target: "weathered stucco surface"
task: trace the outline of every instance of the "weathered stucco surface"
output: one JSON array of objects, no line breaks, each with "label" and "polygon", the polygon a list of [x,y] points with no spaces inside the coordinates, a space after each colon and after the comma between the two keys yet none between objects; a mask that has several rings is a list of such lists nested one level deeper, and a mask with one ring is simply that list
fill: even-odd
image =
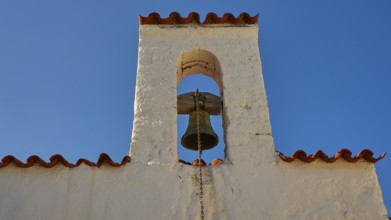
[{"label": "weathered stucco surface", "polygon": [[[140,28],[139,56],[135,103],[135,113],[131,155],[138,161],[148,161],[155,163],[169,164],[177,160],[176,144],[177,146],[177,115],[176,111],[177,99],[177,85],[183,76],[195,73],[203,73],[214,78],[221,89],[223,96],[223,125],[225,133],[226,153],[226,160],[231,162],[254,163],[259,163],[273,160],[274,149],[265,90],[263,81],[258,44],[258,26],[241,27],[215,26],[204,27],[183,25],[176,26],[162,25],[145,25]],[[196,65],[186,65],[192,62]]]},{"label": "weathered stucco surface", "polygon": [[[349,163],[341,159],[333,163],[318,161],[309,164],[298,161],[287,163],[276,157],[274,148],[258,47],[258,26],[237,27],[224,25],[202,26],[181,25],[177,26],[167,26],[143,25],[140,29],[139,59],[136,92],[134,125],[131,152],[132,160],[130,164],[117,168],[106,166],[96,168],[83,165],[70,169],[60,165],[49,169],[38,166],[26,169],[9,166],[0,170],[0,219],[186,219],[200,219],[200,210],[198,196],[197,168],[177,162],[176,94],[178,82],[186,75],[201,72],[214,78],[220,86],[224,101],[223,112],[223,125],[225,133],[226,157],[222,165],[204,168],[205,219],[388,219],[373,163],[363,161]],[[194,68],[186,68],[189,62],[194,64]]]},{"label": "weathered stucco surface", "polygon": [[[163,165],[151,165],[134,163],[120,168],[105,167],[95,168],[83,166],[72,169],[61,166],[49,169],[38,167],[25,169],[13,167],[9,167],[0,170],[0,219],[112,219],[199,219],[198,184],[195,175],[197,168],[178,163]],[[265,164],[224,164],[219,166],[204,168],[204,194],[206,219],[367,219],[386,219],[386,213],[373,165],[367,162],[349,163],[342,161],[334,163],[316,162],[309,164],[301,162],[287,163],[283,161]]]}]

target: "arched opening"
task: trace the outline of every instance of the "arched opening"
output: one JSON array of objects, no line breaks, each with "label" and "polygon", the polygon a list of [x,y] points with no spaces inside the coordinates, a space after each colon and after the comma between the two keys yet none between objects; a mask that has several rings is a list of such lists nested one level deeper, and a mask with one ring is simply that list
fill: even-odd
[{"label": "arched opening", "polygon": [[[177,63],[177,95],[179,95],[191,92],[195,92],[197,89],[201,92],[206,92],[211,93],[222,98],[222,87],[220,66],[216,57],[211,53],[205,50],[197,49],[183,52]],[[218,115],[210,115],[210,121],[213,129],[219,139],[217,146],[211,149],[203,151],[202,158],[208,165],[213,160],[217,158],[224,159],[225,145],[224,140],[224,133],[222,123],[222,112]],[[181,145],[181,139],[186,130],[189,123],[189,115],[183,115],[179,114],[177,122],[178,134],[178,159],[191,162],[198,158],[198,152],[194,150],[188,150]]]}]

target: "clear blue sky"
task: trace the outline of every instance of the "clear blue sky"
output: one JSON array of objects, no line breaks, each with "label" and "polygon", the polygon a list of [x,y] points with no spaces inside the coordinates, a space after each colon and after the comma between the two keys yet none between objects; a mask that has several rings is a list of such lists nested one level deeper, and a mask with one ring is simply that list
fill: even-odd
[{"label": "clear blue sky", "polygon": [[391,0],[359,1],[336,0],[322,1],[300,0],[277,0],[213,1],[203,0],[191,1],[181,0],[151,1],[129,0],[125,1],[81,0],[60,1],[56,0],[2,0],[0,4],[0,158],[10,153],[23,160],[32,155],[38,155],[47,160],[53,154],[60,153],[73,162],[82,157],[95,161],[100,153],[105,152],[117,161],[128,154],[132,127],[134,92],[137,63],[138,29],[138,14],[146,15],[157,10],[164,18],[173,10],[185,15],[192,11],[200,12],[202,18],[208,12],[214,12],[221,16],[225,11],[237,15],[243,11],[253,15],[260,13],[259,43],[276,149],[288,155],[300,148],[311,154],[320,148],[331,156],[342,148],[348,148],[355,154],[365,148],[370,148],[377,156],[386,151],[390,155],[376,164],[376,168],[386,204],[390,211],[391,203],[391,134]]}]

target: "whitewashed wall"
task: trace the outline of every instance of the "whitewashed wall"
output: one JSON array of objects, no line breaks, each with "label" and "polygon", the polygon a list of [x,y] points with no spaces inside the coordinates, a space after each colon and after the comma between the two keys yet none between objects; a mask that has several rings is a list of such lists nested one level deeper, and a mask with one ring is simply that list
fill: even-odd
[{"label": "whitewashed wall", "polygon": [[[86,219],[199,219],[200,213],[197,194],[199,188],[194,176],[197,171],[195,167],[181,164],[167,165],[153,165],[129,164],[124,167],[118,168],[107,167],[95,168],[84,166],[72,169],[61,166],[49,169],[36,167],[26,169],[13,167],[0,169],[0,220],[12,219],[67,219],[71,220]],[[259,165],[238,164],[232,165],[223,164],[217,167],[204,168],[204,194],[206,219],[358,219],[386,219],[387,214],[382,199],[381,193],[373,165],[367,162],[349,163],[342,161],[334,163],[316,162],[309,164],[298,162],[291,163],[281,162]]]},{"label": "whitewashed wall", "polygon": [[387,215],[373,164],[365,162],[349,163],[341,159],[331,164],[320,161],[308,164],[298,161],[291,163],[282,162],[275,154],[257,42],[258,30],[256,26],[243,27],[215,26],[198,27],[192,26],[154,26],[146,25],[140,27],[140,43],[135,105],[135,117],[131,151],[132,163],[119,168],[106,166],[94,168],[83,165],[73,169],[60,166],[48,169],[39,166],[26,169],[10,166],[0,169],[0,219],[143,219],[200,219],[197,178],[193,177],[198,169],[177,162],[176,87],[182,76],[193,72],[182,72],[183,61],[188,61],[201,50],[199,58],[218,64],[214,70],[204,73],[216,79],[221,87],[224,100],[224,120],[226,155],[224,163],[219,166],[204,168],[205,212],[206,219],[387,219]]},{"label": "whitewashed wall", "polygon": [[[143,25],[140,29],[139,58],[136,88],[135,109],[131,154],[137,161],[168,164],[177,161],[177,129],[176,125],[177,117],[176,109],[177,99],[177,84],[181,77],[180,62],[196,59],[211,61],[217,69],[206,74],[221,76],[214,76],[222,88],[224,108],[223,121],[224,125],[226,149],[226,160],[230,162],[257,163],[273,160],[274,149],[265,90],[263,81],[258,44],[258,27],[254,25],[246,27],[236,27],[220,25],[206,26],[202,28],[196,26],[182,25],[173,27],[168,25]],[[212,61],[206,54],[206,51],[215,56],[216,60]],[[198,57],[197,50],[201,51]],[[197,71],[188,70],[192,73]]]}]

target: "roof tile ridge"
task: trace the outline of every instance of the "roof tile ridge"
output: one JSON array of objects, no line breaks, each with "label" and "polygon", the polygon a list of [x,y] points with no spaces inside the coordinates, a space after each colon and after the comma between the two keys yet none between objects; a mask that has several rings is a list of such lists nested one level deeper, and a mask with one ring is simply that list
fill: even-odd
[{"label": "roof tile ridge", "polygon": [[223,159],[217,158],[213,160],[209,163],[209,166],[216,166],[220,165],[225,161],[221,160]]},{"label": "roof tile ridge", "polygon": [[213,24],[218,23],[220,22],[215,22],[221,20],[221,18],[216,14],[212,12],[209,13],[208,12],[203,22],[201,23],[206,24]]},{"label": "roof tile ridge", "polygon": [[107,164],[114,167],[119,167],[128,163],[130,163],[131,158],[129,157],[131,156],[124,156],[121,162],[122,163],[117,163],[113,161],[109,155],[105,153],[101,153],[97,162],[96,166],[99,167],[106,163]]},{"label": "roof tile ridge", "polygon": [[120,166],[124,165],[131,162],[131,157],[129,155],[125,155],[127,156],[124,156],[120,164]]},{"label": "roof tile ridge", "polygon": [[365,149],[359,152],[356,156],[352,157],[352,152],[349,150],[344,148],[344,149],[339,150],[334,156],[330,157],[321,150],[318,150],[315,154],[309,155],[307,155],[303,150],[299,150],[295,151],[289,158],[280,152],[277,152],[280,154],[278,154],[281,159],[286,162],[291,162],[297,159],[307,163],[311,163],[319,158],[324,161],[328,163],[332,163],[342,157],[345,161],[352,163],[355,163],[361,159],[363,159],[368,162],[375,163],[384,158],[386,154],[387,153],[384,153],[377,158],[372,157],[374,156],[373,152],[368,149]]},{"label": "roof tile ridge", "polygon": [[143,16],[139,15],[139,25],[156,24],[192,24],[190,23],[197,24],[225,24],[223,23],[230,24],[257,24],[258,20],[259,14],[252,16],[245,12],[242,12],[237,18],[231,13],[225,13],[221,18],[216,14],[212,12],[207,13],[204,21],[202,23],[200,20],[200,15],[196,12],[190,12],[186,17],[182,17],[179,12],[174,12],[170,13],[168,17],[162,18],[159,13],[155,12],[151,12],[148,16]]},{"label": "roof tile ridge", "polygon": [[337,155],[341,157],[345,160],[349,162],[354,163],[360,160],[360,157],[355,157],[357,156],[352,157],[352,152],[350,150],[343,148],[345,149],[342,149],[335,154],[336,157]]},{"label": "roof tile ridge", "polygon": [[238,20],[239,18],[242,19],[245,23],[252,24],[256,24],[258,23],[259,13],[255,14],[257,15],[251,16],[249,13],[243,12],[240,15],[239,13]]},{"label": "roof tile ridge", "polygon": [[33,156],[28,157],[26,161],[28,161],[19,165],[18,163],[18,167],[27,168],[35,165],[36,164],[37,164],[46,168],[49,167],[50,167],[50,163],[45,162],[43,159],[36,155],[31,155]]},{"label": "roof tile ridge", "polygon": [[333,155],[335,156],[330,157],[325,153],[321,150],[318,150],[314,155],[315,161],[318,157],[319,158],[324,161],[328,163],[332,163],[336,161],[340,157],[339,155],[337,156]]},{"label": "roof tile ridge", "polygon": [[151,12],[148,16],[145,17],[140,15],[139,18],[139,23],[142,24],[183,24],[194,23],[201,24],[199,14],[195,12],[190,12],[187,17],[183,17],[177,12],[172,12],[168,17],[164,18],[162,18],[159,14],[155,12]]},{"label": "roof tile ridge", "polygon": [[200,161],[201,162],[201,166],[204,166],[202,167],[207,166],[206,162],[205,161],[201,159],[201,161],[198,160],[200,159],[197,159],[193,161],[191,165],[194,166],[199,166]]},{"label": "roof tile ridge", "polygon": [[374,153],[370,150],[368,149],[364,149],[358,153],[357,154],[355,157],[363,158],[365,160],[369,162],[375,163],[380,160],[384,158],[386,155],[386,153],[381,154],[378,158],[373,157]]},{"label": "roof tile ridge", "polygon": [[238,17],[236,17],[231,13],[226,13],[221,17],[220,17],[216,14],[211,12],[207,14],[203,24],[221,24],[225,23],[236,24],[257,24],[258,22],[259,13],[254,16],[251,16],[247,13],[246,12],[242,12]]},{"label": "roof tile ridge", "polygon": [[0,163],[0,168],[6,167],[7,166],[12,163],[13,163],[17,166],[20,167],[17,165],[21,164],[25,164],[24,163],[12,155],[6,155],[8,156],[3,157]]},{"label": "roof tile ridge", "polygon": [[[215,159],[214,159],[207,165],[205,161],[201,159],[201,162],[202,166],[216,166],[221,165],[224,161],[223,159],[217,158]],[[198,166],[199,162],[198,163],[198,159],[195,160],[191,163],[181,159],[178,159],[178,162],[185,164],[185,165]]]},{"label": "roof tile ridge", "polygon": [[155,12],[150,13],[147,17],[146,15],[145,17],[140,15],[139,16],[139,24],[156,24],[156,20],[161,19],[160,16],[161,15]]},{"label": "roof tile ridge", "polygon": [[181,159],[178,159],[178,163],[179,162],[186,165],[191,165],[191,163]]},{"label": "roof tile ridge", "polygon": [[91,167],[97,167],[97,164],[91,161],[84,158],[79,158],[81,159],[78,159],[76,163],[75,163],[73,167],[69,167],[71,168],[81,166],[79,165],[84,164]]},{"label": "roof tile ridge", "polygon": [[[177,15],[177,17],[176,17],[179,24],[187,24],[192,23],[201,24],[200,19],[200,15],[198,13],[194,12],[190,12],[187,17],[182,17],[179,13],[175,12]],[[170,16],[172,14],[171,12]]]},{"label": "roof tile ridge", "polygon": [[285,156],[284,154],[279,151],[276,150],[276,153],[278,153],[278,155],[280,158],[282,160],[286,162],[290,162],[289,163],[294,161],[295,159],[292,154],[290,157]]},{"label": "roof tile ridge", "polygon": [[38,165],[45,168],[51,168],[61,163],[64,167],[72,168],[77,167],[84,163],[88,166],[93,167],[99,167],[106,163],[111,166],[118,167],[130,163],[131,159],[130,156],[124,156],[121,163],[117,163],[112,160],[108,154],[102,153],[100,155],[97,163],[95,163],[83,158],[78,159],[78,160],[75,164],[71,163],[67,160],[60,154],[56,154],[50,157],[49,162],[47,162],[38,156],[37,155],[33,155],[27,158],[26,163],[23,162],[12,155],[8,155],[3,158],[0,162],[0,168],[6,167],[12,163],[19,168],[28,168],[33,166]]},{"label": "roof tile ridge", "polygon": [[50,163],[46,163],[45,161],[41,161],[44,163],[40,163],[38,164],[46,168],[50,168],[55,166],[60,163],[64,166],[67,167],[72,168],[76,166],[76,165],[71,163],[65,159],[62,155],[58,154],[54,154],[56,155],[51,156],[49,160],[50,160]]},{"label": "roof tile ridge", "polygon": [[96,164],[97,167],[99,167],[106,163],[113,166],[119,166],[119,164],[114,162],[113,161],[108,154],[104,153],[101,153],[99,156],[98,160]]},{"label": "roof tile ridge", "polygon": [[[298,150],[294,152],[290,157],[289,162],[291,162],[296,159],[298,159],[304,162],[309,163],[315,161],[317,158],[310,155],[309,157],[306,152],[302,150]],[[281,152],[280,154],[282,154]]]}]

